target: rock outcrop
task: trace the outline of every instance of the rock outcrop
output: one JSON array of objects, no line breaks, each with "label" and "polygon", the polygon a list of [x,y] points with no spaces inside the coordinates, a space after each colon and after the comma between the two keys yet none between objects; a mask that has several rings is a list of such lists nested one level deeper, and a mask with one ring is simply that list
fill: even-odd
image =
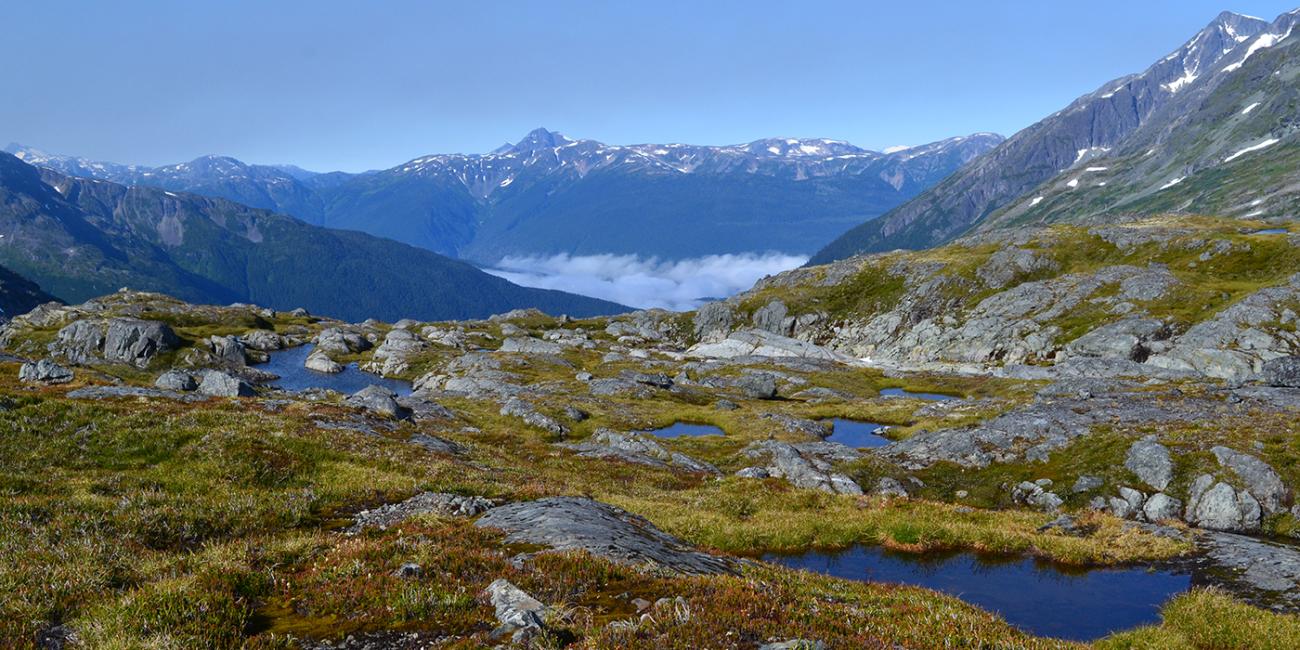
[{"label": "rock outcrop", "polygon": [[536,544],[562,551],[583,551],[620,563],[649,566],[686,574],[709,574],[730,573],[735,570],[731,561],[690,548],[679,540],[663,532],[643,518],[620,509],[591,499],[575,497],[553,497],[533,501],[514,503],[494,508],[475,522],[476,526],[499,529],[507,533],[506,542]]}]

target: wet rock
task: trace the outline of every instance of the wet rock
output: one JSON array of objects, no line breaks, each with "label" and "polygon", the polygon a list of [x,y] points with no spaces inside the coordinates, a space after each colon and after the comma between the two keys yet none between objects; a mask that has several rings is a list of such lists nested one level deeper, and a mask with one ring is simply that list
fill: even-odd
[{"label": "wet rock", "polygon": [[1131,471],[1146,484],[1158,490],[1164,490],[1172,479],[1174,467],[1169,450],[1158,442],[1156,436],[1149,435],[1133,443],[1126,454],[1125,467]]},{"label": "wet rock", "polygon": [[200,372],[200,382],[197,390],[201,394],[216,397],[250,397],[256,394],[252,386],[239,377],[222,371],[208,369]]},{"label": "wet rock", "polygon": [[811,453],[805,453],[795,446],[777,441],[769,440],[751,444],[742,451],[745,456],[757,459],[766,458],[768,463],[764,469],[773,477],[784,478],[794,486],[805,489],[815,489],[836,494],[863,495],[861,487],[848,476],[834,471],[831,464]]},{"label": "wet rock", "polygon": [[621,433],[605,429],[600,429],[584,442],[562,445],[578,452],[579,456],[612,459],[658,467],[671,467],[690,472],[720,475],[720,471],[712,465],[692,458],[684,454],[670,451],[649,437],[639,433]]},{"label": "wet rock", "polygon": [[532,501],[515,503],[495,508],[475,522],[476,526],[499,529],[507,533],[506,542],[543,545],[559,551],[573,550],[584,551],[617,562],[629,564],[646,564],[681,573],[692,574],[732,573],[734,569],[729,560],[692,549],[679,540],[661,531],[645,519],[612,506],[589,499],[576,497],[553,497]]},{"label": "wet rock", "polygon": [[569,433],[569,428],[551,417],[539,412],[530,404],[522,399],[510,398],[505,402],[500,411],[500,415],[520,418],[525,424],[542,429],[556,435],[564,435]]},{"label": "wet rock", "polygon": [[484,595],[494,607],[496,617],[501,625],[492,633],[492,637],[497,638],[510,634],[514,643],[523,643],[542,630],[544,617],[547,611],[546,606],[505,579],[496,579],[485,589]]},{"label": "wet rock", "polygon": [[1219,464],[1232,470],[1243,482],[1247,491],[1257,500],[1265,516],[1284,511],[1290,496],[1290,492],[1279,476],[1272,468],[1257,457],[1217,445],[1211,449]]},{"label": "wet rock", "polygon": [[400,418],[408,416],[410,412],[398,403],[394,392],[381,386],[370,385],[348,397],[345,401],[348,405],[366,410],[366,411],[385,418]]},{"label": "wet rock", "polygon": [[48,385],[61,384],[72,382],[74,376],[72,371],[49,359],[42,359],[33,363],[24,363],[19,370],[19,380],[25,383],[36,383]]},{"label": "wet rock", "polygon": [[161,374],[155,381],[155,387],[166,390],[187,392],[196,390],[198,387],[198,382],[191,373],[179,370],[173,369]]},{"label": "wet rock", "polygon": [[324,352],[320,349],[316,347],[307,357],[304,362],[304,367],[309,370],[329,374],[335,374],[340,373],[344,370],[344,366],[334,361]]},{"label": "wet rock", "polygon": [[354,534],[368,528],[386,529],[412,517],[428,514],[444,516],[467,517],[477,516],[493,507],[491,502],[483,497],[431,492],[423,492],[401,502],[359,512],[354,518],[353,524],[347,531]]},{"label": "wet rock", "polygon": [[1217,569],[1210,574],[1213,582],[1227,588],[1236,596],[1259,606],[1290,611],[1300,610],[1300,590],[1296,586],[1300,581],[1300,550],[1294,547],[1224,532],[1207,532],[1198,538],[1198,545]]}]

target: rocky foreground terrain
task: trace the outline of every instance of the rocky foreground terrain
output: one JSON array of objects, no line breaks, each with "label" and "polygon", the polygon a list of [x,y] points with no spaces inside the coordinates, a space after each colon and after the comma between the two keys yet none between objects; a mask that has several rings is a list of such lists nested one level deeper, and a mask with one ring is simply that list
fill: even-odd
[{"label": "rocky foreground terrain", "polygon": [[[247,305],[203,306],[126,290],[78,305],[46,304],[0,328],[0,586],[0,637],[19,647],[424,648],[520,644],[532,647],[830,648],[1075,647],[1070,642],[1033,637],[954,597],[918,588],[828,578],[759,561],[765,552],[871,544],[911,553],[951,550],[1030,555],[1064,565],[1174,566],[1193,573],[1196,588],[1165,605],[1162,622],[1097,641],[1099,648],[1280,648],[1300,645],[1300,512],[1294,490],[1300,482],[1300,235],[1259,233],[1249,222],[1183,218],[1000,233],[929,251],[860,257],[769,278],[747,294],[685,314],[651,311],[581,321],[523,310],[480,321],[350,323]],[[321,376],[360,369],[412,383],[409,396],[376,385],[346,395],[322,389],[283,390],[261,364],[287,348],[314,345],[304,364]],[[888,444],[864,450],[829,440],[828,417],[880,422]],[[715,425],[726,435],[661,439],[646,432],[680,422]]]}]

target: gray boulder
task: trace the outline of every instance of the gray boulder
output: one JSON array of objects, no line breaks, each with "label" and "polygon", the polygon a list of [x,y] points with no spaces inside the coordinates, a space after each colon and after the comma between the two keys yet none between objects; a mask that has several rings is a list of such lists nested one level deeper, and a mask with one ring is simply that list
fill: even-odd
[{"label": "gray boulder", "polygon": [[344,370],[344,366],[334,361],[324,352],[317,347],[308,356],[303,363],[306,369],[329,374],[335,374],[340,373]]},{"label": "gray boulder", "polygon": [[179,346],[180,340],[169,326],[160,322],[126,318],[117,318],[109,321],[104,340],[103,357],[106,361],[128,363],[142,368],[146,366],[159,354],[174,350]]},{"label": "gray boulder", "polygon": [[484,595],[494,607],[496,617],[501,625],[491,635],[496,639],[510,633],[515,643],[524,643],[542,629],[544,616],[547,610],[546,606],[505,579],[496,579],[485,589]]},{"label": "gray boulder", "polygon": [[729,560],[698,551],[660,530],[644,518],[591,499],[576,497],[553,497],[533,501],[521,502],[493,508],[475,522],[476,526],[504,530],[507,543],[537,544],[561,551],[584,551],[616,562],[628,564],[646,564],[685,574],[709,574],[732,573],[736,570]]},{"label": "gray boulder", "polygon": [[314,340],[317,349],[327,354],[346,355],[365,351],[372,347],[371,342],[358,332],[339,328],[328,328],[321,331]]},{"label": "gray boulder", "polygon": [[1149,435],[1133,443],[1126,454],[1125,467],[1131,471],[1146,484],[1158,490],[1164,490],[1172,479],[1174,467],[1169,450],[1158,442],[1156,436]]},{"label": "gray boulder", "polygon": [[1259,528],[1261,516],[1260,504],[1247,492],[1235,490],[1231,485],[1221,482],[1216,482],[1213,476],[1206,474],[1197,478],[1192,485],[1184,519],[1189,523],[1205,528],[1224,531],[1253,531]]},{"label": "gray boulder", "polygon": [[1065,502],[1056,494],[1045,489],[1051,486],[1051,481],[1041,480],[1037,482],[1023,481],[1012,488],[1012,498],[1015,502],[1048,512],[1055,512]]},{"label": "gray boulder", "polygon": [[1071,488],[1072,493],[1077,494],[1090,491],[1104,486],[1104,481],[1099,477],[1087,475],[1080,475]]},{"label": "gray boulder", "polygon": [[793,639],[784,641],[763,644],[759,646],[758,650],[825,650],[826,646],[822,641],[809,640],[803,639]]},{"label": "gray boulder", "polygon": [[265,330],[254,330],[241,336],[240,340],[246,348],[263,352],[271,352],[280,350],[285,347],[285,342],[283,337],[271,331]]},{"label": "gray boulder", "polygon": [[703,343],[711,343],[720,341],[726,337],[733,327],[734,314],[730,306],[722,302],[712,302],[702,306],[696,311],[693,321],[695,339]]},{"label": "gray boulder", "polygon": [[752,322],[755,328],[776,334],[786,336],[790,334],[787,327],[787,320],[788,310],[785,304],[779,300],[773,300],[766,305],[756,310],[752,317]]},{"label": "gray boulder", "polygon": [[745,373],[735,381],[735,385],[746,398],[766,400],[775,399],[778,393],[776,377],[769,373]]},{"label": "gray boulder", "polygon": [[55,354],[75,364],[86,364],[99,357],[103,348],[106,326],[102,321],[79,320],[66,325],[57,332],[55,340],[49,347],[51,353]]},{"label": "gray boulder", "polygon": [[240,338],[233,336],[214,336],[208,339],[208,345],[214,356],[219,362],[227,366],[242,367],[247,364],[247,359],[245,347]]},{"label": "gray boulder", "polygon": [[1221,446],[1216,446],[1211,451],[1221,465],[1230,469],[1242,480],[1247,491],[1256,499],[1266,515],[1274,514],[1284,510],[1291,494],[1280,477],[1272,468],[1257,457]]},{"label": "gray boulder", "polygon": [[1066,346],[1066,353],[1072,356],[1121,358],[1141,362],[1151,355],[1151,342],[1167,340],[1170,334],[1168,325],[1157,319],[1128,318],[1117,322],[1101,326],[1083,335]]},{"label": "gray boulder", "polygon": [[907,497],[908,493],[902,483],[896,479],[889,477],[881,477],[872,491],[876,495],[895,497]]},{"label": "gray boulder", "polygon": [[512,337],[504,340],[499,351],[525,354],[556,355],[562,354],[564,350],[563,346],[557,343],[529,337]]},{"label": "gray boulder", "polygon": [[394,392],[381,386],[370,385],[348,397],[345,401],[349,405],[363,409],[373,414],[389,418],[398,418],[403,417],[409,413],[406,409],[399,405]]},{"label": "gray boulder", "polygon": [[184,371],[173,369],[161,374],[155,381],[155,387],[160,389],[167,390],[187,392],[196,390],[198,387],[198,383],[193,375]]},{"label": "gray boulder", "polygon": [[36,383],[50,385],[68,383],[73,380],[73,372],[53,361],[48,359],[42,359],[33,363],[24,363],[19,369],[19,380],[26,383]]},{"label": "gray boulder", "polygon": [[1147,500],[1143,507],[1143,512],[1147,521],[1156,522],[1166,520],[1179,519],[1182,513],[1183,505],[1181,501],[1161,492],[1153,495]]},{"label": "gray boulder", "polygon": [[250,397],[256,395],[253,387],[242,379],[225,372],[209,369],[201,371],[201,380],[198,386],[198,392],[204,395],[216,397]]}]

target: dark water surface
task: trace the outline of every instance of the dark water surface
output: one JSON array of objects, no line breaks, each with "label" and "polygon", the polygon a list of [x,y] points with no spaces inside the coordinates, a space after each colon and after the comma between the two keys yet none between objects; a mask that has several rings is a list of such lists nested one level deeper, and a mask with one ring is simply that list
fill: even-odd
[{"label": "dark water surface", "polygon": [[410,382],[397,379],[390,379],[360,370],[356,363],[347,364],[341,373],[334,374],[322,373],[305,368],[303,364],[314,347],[310,344],[270,353],[270,361],[255,368],[279,375],[280,379],[270,382],[270,386],[291,391],[299,391],[311,388],[329,389],[346,394],[354,393],[372,384],[386,387],[399,395],[409,395],[412,391]]},{"label": "dark water surface", "polygon": [[1249,234],[1262,235],[1288,234],[1288,229],[1282,228],[1271,228],[1267,229],[1263,229],[1255,231]]},{"label": "dark water surface", "polygon": [[914,585],[944,592],[997,614],[1024,631],[1041,636],[1080,641],[1094,640],[1115,632],[1159,622],[1159,607],[1172,597],[1191,588],[1190,574],[1142,568],[1104,568],[1069,572],[1057,566],[1029,558],[984,558],[970,553],[914,555],[890,552],[877,546],[860,545],[838,552],[813,551],[792,555],[770,554],[763,560],[845,579]]},{"label": "dark water surface", "polygon": [[839,443],[853,448],[867,448],[880,447],[892,442],[878,433],[885,425],[871,422],[840,418],[835,418],[831,420],[833,426],[831,435],[826,438],[827,441]]},{"label": "dark water surface", "polygon": [[658,437],[665,438],[688,437],[694,437],[710,435],[725,435],[724,431],[718,427],[711,425],[677,422],[667,427],[643,432]]}]

